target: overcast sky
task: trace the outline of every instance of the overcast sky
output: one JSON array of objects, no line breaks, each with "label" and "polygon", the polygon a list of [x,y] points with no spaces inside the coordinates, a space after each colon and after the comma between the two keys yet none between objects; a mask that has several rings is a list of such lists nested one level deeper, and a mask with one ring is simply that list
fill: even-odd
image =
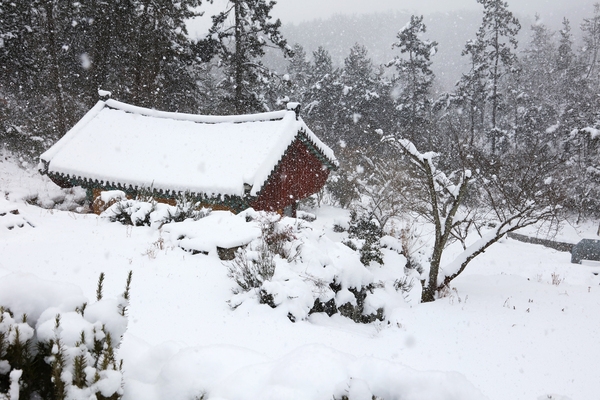
[{"label": "overcast sky", "polygon": [[[412,13],[421,14],[428,14],[434,12],[441,12],[462,9],[483,9],[475,0],[278,0],[273,13],[284,22],[296,22],[330,16],[336,13],[351,13],[384,12],[390,10],[406,10]],[[592,11],[592,5],[596,0],[508,0],[510,10],[516,13],[534,15],[537,11],[541,14],[552,14],[556,12],[561,12],[569,8],[581,8]]]},{"label": "overcast sky", "polygon": [[[390,11],[391,10],[408,11],[415,14],[425,14],[463,9],[482,10],[482,6],[474,0],[277,0],[272,17],[281,19],[284,24],[294,23],[321,18],[327,18],[335,14],[359,14]],[[578,17],[585,12],[589,13],[593,12],[593,4],[599,0],[508,0],[510,10],[521,16],[533,16],[536,12],[541,14],[541,18],[559,22],[564,15],[569,18],[577,16],[573,21],[578,21]],[[215,0],[213,5],[205,3],[202,7],[206,14],[193,24],[188,25],[190,37],[198,37],[203,35],[210,25],[210,16],[224,9],[227,0]]]}]

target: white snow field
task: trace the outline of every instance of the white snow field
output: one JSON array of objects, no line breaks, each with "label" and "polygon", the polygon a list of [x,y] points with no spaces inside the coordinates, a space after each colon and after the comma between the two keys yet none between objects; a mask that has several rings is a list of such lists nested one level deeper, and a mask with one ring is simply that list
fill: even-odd
[{"label": "white snow field", "polygon": [[[183,251],[169,232],[147,227],[128,227],[91,214],[46,209],[24,202],[36,197],[39,204],[60,200],[62,192],[33,170],[23,170],[5,157],[0,163],[0,215],[0,264],[0,303],[27,312],[35,319],[44,311],[44,300],[59,302],[56,307],[76,306],[83,296],[93,301],[99,274],[105,272],[104,295],[115,299],[123,292],[128,271],[133,271],[128,325],[118,355],[124,362],[124,400],[231,399],[340,399],[344,394],[351,400],[371,399],[371,393],[382,399],[594,400],[600,398],[600,275],[600,263],[570,264],[570,254],[505,238],[471,263],[463,275],[455,280],[450,295],[429,304],[418,304],[413,293],[408,301],[386,300],[386,321],[360,325],[338,315],[313,314],[292,324],[285,308],[274,308],[249,299],[234,310],[229,306],[235,284],[227,275],[227,269],[214,251],[196,255]],[[339,243],[341,234],[333,232],[333,223],[348,217],[345,211],[328,206],[314,211],[318,219],[307,229],[307,236],[321,238],[310,244],[336,262],[346,253]],[[377,277],[403,270],[402,257],[385,252],[386,267],[372,265],[369,272]],[[588,234],[565,228],[562,239],[574,241]]]}]

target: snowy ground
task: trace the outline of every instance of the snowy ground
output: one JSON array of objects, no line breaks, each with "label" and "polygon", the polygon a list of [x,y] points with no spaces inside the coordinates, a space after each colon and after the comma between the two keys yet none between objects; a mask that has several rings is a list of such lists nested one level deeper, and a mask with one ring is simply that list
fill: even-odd
[{"label": "snowy ground", "polygon": [[[88,298],[93,298],[99,273],[106,273],[105,295],[115,297],[123,291],[128,270],[134,270],[128,326],[119,354],[125,365],[125,399],[194,399],[206,391],[209,399],[331,399],[331,393],[348,393],[351,399],[364,399],[369,391],[389,400],[402,389],[406,399],[571,399],[600,399],[600,274],[600,263],[570,264],[570,254],[506,239],[476,259],[454,283],[452,294],[431,304],[411,303],[389,312],[388,322],[359,325],[343,317],[315,314],[307,320],[293,323],[276,309],[248,302],[233,310],[228,305],[233,284],[217,255],[190,255],[166,240],[164,249],[160,249],[161,231],[147,227],[128,227],[101,219],[94,215],[44,209],[21,201],[41,191],[40,200],[60,197],[50,183],[5,161],[0,163],[0,194],[10,192],[7,198],[0,196],[0,210],[18,208],[19,214],[0,216],[0,285],[12,274],[32,274],[44,280],[76,284]],[[322,207],[313,226],[336,239],[330,228],[343,211]],[[575,241],[579,235],[594,237],[590,232],[570,230],[561,237]],[[7,230],[9,216],[16,227]]]}]

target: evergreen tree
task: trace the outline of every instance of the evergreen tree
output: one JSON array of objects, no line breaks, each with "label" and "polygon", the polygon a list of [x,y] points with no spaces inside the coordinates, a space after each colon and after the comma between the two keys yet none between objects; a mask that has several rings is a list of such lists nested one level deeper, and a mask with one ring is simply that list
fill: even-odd
[{"label": "evergreen tree", "polygon": [[23,85],[25,90],[29,89],[35,72],[35,64],[33,48],[35,39],[33,30],[31,28],[33,25],[32,21],[35,10],[31,5],[29,1],[19,0],[8,2],[0,2],[0,87],[4,95],[9,91],[19,91],[18,87]]},{"label": "evergreen tree", "polygon": [[339,132],[341,140],[352,149],[374,146],[380,140],[375,130],[383,128],[381,123],[382,119],[392,119],[384,106],[384,101],[387,96],[382,96],[382,71],[376,72],[364,46],[356,44],[350,50],[349,54],[344,61],[344,66],[340,78],[340,91],[338,120],[335,130]]},{"label": "evergreen tree", "polygon": [[464,113],[468,116],[469,128],[469,134],[468,143],[471,147],[475,143],[475,139],[484,128],[486,102],[487,98],[486,93],[486,84],[485,73],[487,68],[487,64],[483,58],[483,42],[475,40],[469,40],[462,53],[463,56],[470,55],[470,68],[468,72],[463,74],[457,84],[457,89],[453,96],[452,100],[459,108],[460,114]]},{"label": "evergreen tree", "polygon": [[572,150],[571,133],[574,129],[578,129],[590,123],[593,118],[589,114],[593,107],[594,96],[593,91],[586,78],[587,68],[582,58],[578,57],[573,48],[573,38],[569,21],[565,18],[559,34],[558,46],[555,63],[556,69],[553,79],[556,83],[556,93],[560,115],[559,119],[560,123],[558,129],[561,147],[568,158]]},{"label": "evergreen tree", "polygon": [[211,62],[200,62],[192,62],[192,75],[196,78],[197,108],[197,112],[201,114],[212,115],[217,115],[222,114],[221,105],[218,99],[223,99],[225,95],[220,84],[221,74],[217,65]]},{"label": "evergreen tree", "polygon": [[392,48],[398,48],[403,56],[396,56],[392,61],[388,63],[388,67],[395,67],[397,74],[393,81],[392,97],[394,97],[399,117],[399,127],[403,132],[403,136],[409,138],[419,144],[425,144],[425,137],[427,142],[431,142],[430,133],[431,110],[432,102],[430,96],[431,89],[434,79],[434,75],[431,69],[432,62],[430,58],[436,51],[437,42],[422,40],[419,35],[426,32],[426,27],[423,21],[423,16],[418,17],[413,15],[409,23],[397,33],[397,42],[392,44]]},{"label": "evergreen tree", "polygon": [[557,80],[552,78],[556,70],[555,60],[556,56],[556,49],[552,39],[553,35],[541,21],[538,14],[534,23],[531,27],[532,33],[531,42],[525,50],[517,73],[513,75],[513,89],[509,94],[514,116],[515,146],[520,146],[524,149],[532,148],[537,142],[543,142],[549,145],[556,143],[554,139],[555,129],[547,132],[548,128],[556,124],[559,118]]},{"label": "evergreen tree", "polygon": [[327,143],[333,147],[340,139],[334,135],[337,128],[337,113],[332,111],[332,107],[339,104],[339,100],[342,94],[340,78],[340,71],[333,67],[331,56],[323,47],[319,47],[313,54],[313,62],[310,66],[308,81],[309,85],[306,91],[303,107],[305,111],[303,112],[304,118],[314,131]]},{"label": "evergreen tree", "polygon": [[575,214],[579,221],[586,218],[598,218],[600,214],[600,157],[600,138],[596,133],[600,125],[600,107],[597,94],[600,82],[598,66],[598,54],[600,43],[600,5],[596,4],[592,18],[585,19],[581,26],[585,44],[578,55],[573,50],[573,40],[568,21],[563,21],[563,28],[560,32],[559,45],[557,57],[557,77],[561,99],[561,117],[558,131],[563,144],[565,164],[563,175],[566,182],[566,208]]},{"label": "evergreen tree", "polygon": [[534,23],[531,27],[531,40],[528,46],[524,51],[524,56],[521,64],[523,65],[527,73],[527,77],[526,84],[528,85],[527,90],[532,94],[541,99],[549,99],[555,96],[555,90],[552,86],[555,69],[555,55],[557,51],[554,44],[553,39],[554,33],[549,31],[547,27],[541,20],[540,16],[536,14]]},{"label": "evergreen tree", "polygon": [[125,2],[86,2],[86,17],[94,21],[89,30],[89,40],[86,46],[84,57],[89,60],[88,68],[89,82],[87,88],[94,99],[99,88],[110,89],[117,98],[143,106],[175,111],[194,112],[196,107],[194,95],[191,91],[195,86],[191,65],[193,60],[185,23],[189,19],[199,15],[197,9],[201,4],[201,0],[186,0],[175,2],[165,0],[134,0]]},{"label": "evergreen tree", "polygon": [[104,1],[88,0],[72,2],[53,0],[15,0],[0,3],[0,100],[0,136],[10,148],[31,156],[36,156],[67,131],[96,101],[98,88],[110,89],[117,98],[145,106],[171,110],[192,112],[196,110],[195,80],[192,74],[194,62],[186,35],[185,22],[196,14],[202,0],[184,0],[176,2],[161,0]]},{"label": "evergreen tree", "polygon": [[67,124],[65,109],[62,69],[60,67],[61,53],[64,49],[60,35],[60,26],[57,21],[63,14],[55,10],[58,6],[55,1],[34,1],[19,1],[0,4],[0,37],[3,44],[0,48],[0,89],[3,100],[0,125],[0,134],[10,148],[24,155],[34,157],[42,149],[55,140]]},{"label": "evergreen tree", "polygon": [[567,70],[571,66],[573,61],[575,57],[573,49],[573,40],[571,31],[570,22],[567,18],[563,18],[562,24],[562,28],[559,32],[558,55],[556,63],[558,70],[562,71]]},{"label": "evergreen tree", "polygon": [[307,58],[306,52],[302,46],[296,43],[292,48],[293,54],[290,58],[287,71],[287,76],[285,76],[285,80],[289,82],[287,92],[290,100],[301,103],[305,106],[306,93],[310,85],[310,73],[311,65]]},{"label": "evergreen tree", "polygon": [[168,0],[137,0],[134,27],[135,36],[133,45],[137,48],[132,64],[134,80],[133,85],[133,102],[146,106],[177,111],[193,112],[195,108],[194,94],[192,90],[194,86],[194,78],[189,72],[189,66],[192,61],[192,56],[187,38],[186,21],[198,15],[196,8],[201,5],[201,0],[186,0],[175,2]]},{"label": "evergreen tree", "polygon": [[24,103],[23,99],[32,90],[36,72],[34,54],[33,50],[35,37],[34,32],[26,27],[33,27],[32,20],[34,12],[28,1],[16,0],[12,2],[0,2],[0,141],[11,149],[16,150],[20,148],[27,132],[23,132],[20,121]]},{"label": "evergreen tree", "polygon": [[[468,51],[472,58],[477,69],[481,69],[486,81],[485,86],[487,99],[490,103],[491,113],[489,123],[490,128],[489,132],[491,143],[491,152],[495,154],[498,140],[504,135],[498,126],[499,120],[499,108],[501,101],[501,87],[502,79],[510,73],[516,62],[517,58],[514,52],[518,43],[516,37],[521,27],[517,19],[508,9],[508,3],[501,0],[476,0],[485,8],[482,22],[476,36],[476,44],[467,47]],[[469,52],[476,52],[475,54]]]},{"label": "evergreen tree", "polygon": [[600,44],[600,3],[595,3],[593,15],[591,18],[586,18],[581,25],[581,29],[583,33],[584,47],[582,50],[583,55],[587,69],[586,79],[591,79],[595,86],[597,86],[600,79],[600,71],[598,71]]},{"label": "evergreen tree", "polygon": [[280,30],[281,24],[279,20],[271,21],[270,13],[276,2],[264,0],[230,0],[227,9],[212,17],[213,23],[205,40],[198,44],[197,50],[205,60],[216,56],[223,67],[226,78],[224,82],[227,95],[224,106],[230,105],[227,111],[239,114],[266,110],[267,106],[261,86],[275,78],[273,73],[261,63],[261,59],[267,47],[275,47],[281,49],[285,55],[292,55],[291,49],[281,35]]}]

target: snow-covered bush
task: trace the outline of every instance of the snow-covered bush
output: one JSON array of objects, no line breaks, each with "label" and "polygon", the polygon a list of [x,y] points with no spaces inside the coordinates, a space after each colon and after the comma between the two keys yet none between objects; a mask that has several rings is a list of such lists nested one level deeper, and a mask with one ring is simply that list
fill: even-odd
[{"label": "snow-covered bush", "polygon": [[64,188],[65,189],[57,187],[48,188],[55,185],[49,181],[45,191],[40,191],[29,195],[24,198],[27,202],[47,209],[56,209],[64,211],[83,212],[87,212],[88,208],[85,207],[86,199],[86,191],[80,187]]},{"label": "snow-covered bush", "polygon": [[352,203],[360,198],[359,187],[359,180],[357,176],[356,168],[352,168],[352,166],[345,167],[347,163],[343,163],[341,168],[337,171],[332,172],[326,183],[326,189],[331,198],[333,203],[339,205],[343,208],[349,207]]},{"label": "snow-covered bush", "polygon": [[118,222],[124,225],[143,226],[149,226],[158,221],[151,219],[151,215],[156,211],[157,203],[153,202],[147,202],[135,200],[121,200],[111,206],[100,215],[106,217],[112,222]]},{"label": "snow-covered bush", "polygon": [[263,235],[244,248],[239,249],[234,260],[226,264],[230,277],[237,283],[230,304],[234,309],[245,303],[257,302],[267,304],[293,321],[305,319],[311,314],[322,312],[330,316],[338,313],[355,321],[366,323],[384,319],[385,309],[404,302],[403,291],[406,287],[395,286],[393,279],[385,282],[377,280],[373,272],[361,262],[361,253],[339,242],[335,242],[315,229],[311,223],[297,219],[281,217],[277,214],[254,213],[253,217],[261,218]]},{"label": "snow-covered bush", "polygon": [[291,252],[291,245],[294,238],[291,226],[283,227],[277,223],[280,219],[279,214],[267,213],[247,213],[248,221],[257,217],[261,230],[260,238],[250,243],[246,249],[239,249],[236,253],[235,258],[227,265],[229,277],[235,281],[239,288],[234,289],[234,293],[245,292],[255,289],[259,290],[261,304],[265,303],[275,307],[272,296],[261,288],[264,283],[271,280],[274,274],[276,265],[275,261],[276,257],[280,259],[289,259]]},{"label": "snow-covered bush", "polygon": [[431,254],[431,246],[427,242],[427,238],[422,229],[417,227],[418,225],[413,222],[404,220],[394,219],[388,227],[387,234],[380,239],[379,243],[382,248],[386,248],[394,251],[402,255],[406,260],[404,267],[406,275],[422,274]]},{"label": "snow-covered bush", "polygon": [[122,395],[122,362],[117,360],[115,351],[119,346],[127,325],[126,309],[128,305],[131,276],[130,271],[124,293],[117,299],[104,299],[102,291],[104,275],[100,275],[95,303],[88,303],[75,288],[69,285],[43,281],[30,275],[15,274],[4,277],[0,285],[0,399],[34,398],[63,400],[120,399]]},{"label": "snow-covered bush", "polygon": [[181,222],[187,219],[197,220],[206,216],[210,213],[211,209],[204,206],[192,196],[190,192],[186,191],[179,194],[176,198],[175,210],[173,212],[169,209],[166,223],[171,222]]},{"label": "snow-covered bush", "polygon": [[228,276],[234,280],[238,285],[241,291],[247,291],[260,288],[264,282],[272,279],[275,270],[274,253],[272,253],[265,241],[262,239],[254,246],[251,254],[243,250],[238,250],[234,259],[228,266]]},{"label": "snow-covered bush", "polygon": [[351,213],[350,225],[348,231],[351,240],[349,240],[344,243],[355,250],[359,250],[361,256],[360,260],[366,267],[373,261],[383,264],[380,241],[383,235],[383,230],[377,220],[368,215],[359,215],[354,209]]},{"label": "snow-covered bush", "polygon": [[175,206],[159,203],[150,197],[145,196],[139,199],[129,199],[121,200],[113,204],[100,215],[107,218],[112,222],[119,222],[124,225],[143,226],[161,226],[164,224],[172,222],[179,222],[189,219],[197,220],[208,215],[211,210],[203,207],[198,203],[191,200],[185,194],[178,198]]}]

